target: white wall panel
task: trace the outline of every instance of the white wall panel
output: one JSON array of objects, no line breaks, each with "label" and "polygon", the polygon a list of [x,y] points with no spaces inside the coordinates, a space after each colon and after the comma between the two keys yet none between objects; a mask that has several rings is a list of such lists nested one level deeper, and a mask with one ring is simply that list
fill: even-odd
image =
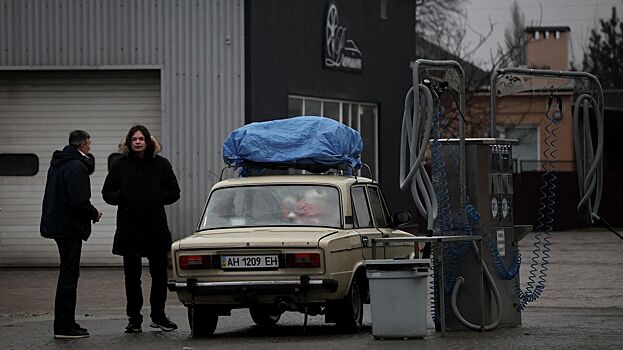
[{"label": "white wall panel", "polygon": [[107,205],[102,199],[101,191],[107,172],[107,160],[109,155],[118,151],[118,145],[132,125],[139,123],[146,125],[157,139],[161,136],[160,82],[159,71],[61,71],[49,72],[36,71],[32,72],[3,72],[0,76],[0,153],[35,153],[39,159],[39,172],[34,176],[0,176],[0,266],[19,265],[53,265],[58,263],[58,255],[54,241],[42,238],[39,233],[43,193],[52,152],[68,144],[68,135],[71,130],[84,129],[92,136],[92,152],[96,159],[96,170],[90,178],[93,205],[104,213],[102,220],[93,226],[92,236],[83,246],[82,263],[89,265],[120,264],[120,258],[112,255],[112,242],[115,229],[116,207]]}]

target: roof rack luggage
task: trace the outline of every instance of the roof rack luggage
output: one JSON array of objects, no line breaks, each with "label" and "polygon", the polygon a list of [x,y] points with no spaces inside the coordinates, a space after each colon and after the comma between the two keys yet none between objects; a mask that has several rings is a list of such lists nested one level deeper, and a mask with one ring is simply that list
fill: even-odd
[{"label": "roof rack luggage", "polygon": [[308,171],[314,173],[322,173],[334,169],[341,171],[348,175],[359,169],[362,165],[360,157],[363,146],[360,134],[355,130],[330,118],[315,116],[301,116],[284,119],[251,123],[233,131],[223,144],[223,160],[230,166],[237,168],[240,176],[247,176],[260,174],[266,170],[281,170],[296,169]]}]

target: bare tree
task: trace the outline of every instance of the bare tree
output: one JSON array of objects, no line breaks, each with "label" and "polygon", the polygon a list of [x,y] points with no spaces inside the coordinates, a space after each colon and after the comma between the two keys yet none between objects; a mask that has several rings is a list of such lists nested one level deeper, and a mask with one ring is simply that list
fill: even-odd
[{"label": "bare tree", "polygon": [[[466,23],[466,15],[464,7],[469,2],[456,0],[416,1],[416,34],[419,45],[418,52],[419,56],[433,59],[449,59],[456,60],[463,66],[466,76],[466,111],[459,111],[456,101],[458,97],[446,93],[442,101],[445,109],[445,114],[448,121],[443,132],[443,137],[454,137],[458,135],[458,122],[462,113],[466,123],[466,135],[472,137],[489,135],[489,100],[487,91],[491,74],[497,67],[517,66],[525,64],[525,20],[519,6],[515,0],[511,9],[512,23],[505,31],[505,39],[504,46],[500,45],[496,51],[491,53],[490,60],[486,62],[473,63],[474,54],[493,33],[495,23],[489,18],[490,25],[486,33],[478,33]],[[468,43],[465,39],[469,30],[477,34],[478,39],[474,42]]]},{"label": "bare tree", "polygon": [[501,52],[502,65],[511,65],[517,67],[525,64],[526,57],[525,56],[525,16],[520,10],[516,0],[515,0],[511,8],[512,21],[511,26],[505,29],[504,40],[505,50]]},{"label": "bare tree", "polygon": [[[416,37],[435,43],[454,56],[460,57],[466,60],[471,58],[476,50],[490,37],[493,30],[493,24],[490,20],[490,30],[486,33],[479,33],[469,26],[466,21],[466,13],[465,6],[470,2],[463,0],[416,0],[415,29]],[[478,35],[476,42],[466,42],[466,35],[469,31]]]}]

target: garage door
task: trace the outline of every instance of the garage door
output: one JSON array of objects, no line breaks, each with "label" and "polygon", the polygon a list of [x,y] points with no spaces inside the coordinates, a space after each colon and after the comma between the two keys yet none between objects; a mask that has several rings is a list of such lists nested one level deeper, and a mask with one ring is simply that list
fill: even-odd
[{"label": "garage door", "polygon": [[1,71],[0,76],[0,157],[2,173],[0,177],[0,266],[15,266],[58,265],[58,253],[54,241],[42,238],[39,231],[43,193],[52,152],[66,146],[69,132],[76,129],[83,129],[90,133],[92,141],[92,152],[96,160],[95,172],[91,177],[92,204],[103,212],[103,219],[94,226],[92,236],[83,246],[82,265],[121,265],[120,258],[112,255],[111,250],[115,224],[116,208],[104,203],[100,193],[108,169],[108,158],[118,151],[118,145],[132,125],[139,123],[147,126],[155,137],[159,137],[161,116],[159,71],[42,71],[20,72]]}]

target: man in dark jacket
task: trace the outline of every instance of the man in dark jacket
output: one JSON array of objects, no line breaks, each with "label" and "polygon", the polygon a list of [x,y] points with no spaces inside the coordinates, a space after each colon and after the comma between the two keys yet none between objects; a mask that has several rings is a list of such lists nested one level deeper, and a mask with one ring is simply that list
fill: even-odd
[{"label": "man in dark jacket", "polygon": [[113,163],[106,178],[102,191],[103,199],[109,204],[118,206],[117,215],[117,226],[113,243],[113,254],[123,256],[127,306],[126,310],[129,320],[125,332],[136,333],[143,331],[141,327],[143,319],[141,312],[143,301],[141,283],[142,257],[147,257],[152,281],[150,294],[151,318],[150,326],[166,331],[175,330],[178,326],[165,315],[165,306],[167,294],[168,266],[167,254],[170,250],[172,239],[165,213],[164,206],[176,202],[180,197],[180,189],[171,165],[167,159],[157,154],[157,144],[145,127],[138,124],[129,130],[124,145],[124,155]]},{"label": "man in dark jacket", "polygon": [[89,176],[94,170],[94,158],[89,154],[91,142],[89,133],[81,130],[71,131],[69,138],[69,144],[61,151],[57,150],[53,154],[48,172],[43,201],[40,229],[41,235],[46,238],[54,239],[58,247],[60,258],[60,269],[56,292],[55,303],[54,338],[82,338],[90,336],[88,331],[78,325],[75,321],[76,298],[82,242],[87,240],[91,233],[91,222],[96,223],[103,215],[90,202],[91,193]]}]

